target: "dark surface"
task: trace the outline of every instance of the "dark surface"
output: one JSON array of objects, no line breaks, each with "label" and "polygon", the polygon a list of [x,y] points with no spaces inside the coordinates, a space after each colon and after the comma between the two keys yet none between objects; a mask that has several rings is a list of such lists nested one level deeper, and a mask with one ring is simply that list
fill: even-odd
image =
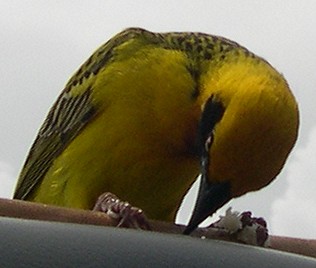
[{"label": "dark surface", "polygon": [[65,223],[47,222],[0,217],[0,267],[316,267],[316,260],[302,256],[237,244],[212,240],[203,240],[180,235],[174,235],[106,227]]}]

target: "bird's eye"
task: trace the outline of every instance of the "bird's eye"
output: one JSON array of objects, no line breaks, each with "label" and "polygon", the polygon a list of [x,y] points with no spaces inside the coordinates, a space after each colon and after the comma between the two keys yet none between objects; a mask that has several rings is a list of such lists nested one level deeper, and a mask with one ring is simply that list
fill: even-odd
[{"label": "bird's eye", "polygon": [[207,153],[209,151],[213,141],[213,134],[212,132],[206,140],[205,143],[205,149]]}]

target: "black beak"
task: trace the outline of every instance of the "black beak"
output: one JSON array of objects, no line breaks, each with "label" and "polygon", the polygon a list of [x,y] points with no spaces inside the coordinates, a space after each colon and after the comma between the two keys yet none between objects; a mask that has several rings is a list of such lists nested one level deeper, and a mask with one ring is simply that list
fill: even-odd
[{"label": "black beak", "polygon": [[231,199],[230,190],[230,185],[228,182],[210,183],[206,177],[202,176],[196,204],[192,215],[189,223],[182,234],[189,234],[197,228],[199,224],[205,220],[209,216],[213,214],[215,211],[221,207]]},{"label": "black beak", "polygon": [[214,130],[215,126],[221,119],[225,110],[221,102],[216,100],[212,95],[206,102],[201,118],[199,128],[199,145],[201,161],[201,181],[197,199],[194,210],[188,225],[184,231],[184,234],[190,234],[203,221],[231,199],[230,186],[230,182],[211,182],[208,172],[210,160],[210,150],[214,137]]}]

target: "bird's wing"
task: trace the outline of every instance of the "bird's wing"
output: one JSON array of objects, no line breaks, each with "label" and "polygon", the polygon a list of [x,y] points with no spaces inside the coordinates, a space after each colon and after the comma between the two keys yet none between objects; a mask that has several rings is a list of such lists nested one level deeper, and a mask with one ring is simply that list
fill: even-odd
[{"label": "bird's wing", "polygon": [[92,97],[93,86],[98,73],[101,69],[105,68],[113,61],[116,48],[132,39],[139,37],[143,34],[143,30],[134,28],[123,31],[102,46],[87,60],[68,82],[65,88],[49,112],[47,117],[40,130],[31,148],[19,178],[14,195],[14,199],[25,199],[43,179],[46,173],[54,161],[78,134],[98,113],[97,104],[93,102]]},{"label": "bird's wing", "polygon": [[91,95],[91,87],[87,87],[83,93],[77,96],[73,96],[71,91],[67,92],[66,90],[61,94],[57,101],[51,109],[34,142],[21,172],[14,196],[17,199],[25,199],[27,196],[43,178],[55,159],[78,134],[86,124],[92,120],[96,113],[96,109],[91,103],[90,97]]}]

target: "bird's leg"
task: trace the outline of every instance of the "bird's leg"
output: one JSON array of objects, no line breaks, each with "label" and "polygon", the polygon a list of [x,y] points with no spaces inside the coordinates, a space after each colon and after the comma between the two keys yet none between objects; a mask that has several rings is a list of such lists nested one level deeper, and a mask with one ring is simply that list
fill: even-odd
[{"label": "bird's leg", "polygon": [[150,227],[147,219],[143,211],[138,208],[133,206],[127,202],[122,201],[115,195],[109,192],[107,192],[100,195],[92,211],[97,211],[104,212],[112,218],[118,220],[118,224],[117,227],[122,227],[139,229],[150,230]]}]

